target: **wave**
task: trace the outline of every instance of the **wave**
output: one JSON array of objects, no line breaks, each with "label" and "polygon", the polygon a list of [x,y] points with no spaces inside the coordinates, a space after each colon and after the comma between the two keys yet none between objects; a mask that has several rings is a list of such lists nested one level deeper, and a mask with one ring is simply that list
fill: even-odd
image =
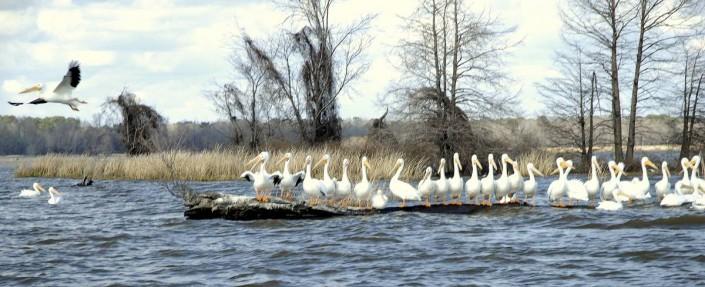
[{"label": "wave", "polygon": [[617,224],[592,223],[579,226],[576,228],[606,229],[632,229],[655,228],[692,228],[705,226],[705,216],[699,215],[683,215],[681,216],[662,218],[650,220],[636,219],[629,220],[625,222]]}]

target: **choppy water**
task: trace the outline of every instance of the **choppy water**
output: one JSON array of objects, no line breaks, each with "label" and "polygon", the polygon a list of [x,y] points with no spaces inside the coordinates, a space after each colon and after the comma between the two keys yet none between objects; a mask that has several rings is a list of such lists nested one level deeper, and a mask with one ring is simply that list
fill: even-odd
[{"label": "choppy water", "polygon": [[[360,286],[381,285],[594,285],[601,286],[632,285],[691,286],[705,282],[705,214],[685,208],[663,209],[652,205],[629,208],[615,214],[587,209],[558,209],[547,207],[544,194],[539,192],[538,207],[495,208],[470,215],[421,214],[403,212],[374,216],[292,221],[273,220],[244,222],[220,220],[184,220],[182,204],[163,190],[158,182],[100,181],[95,187],[83,188],[70,187],[76,180],[52,179],[16,179],[9,168],[2,168],[0,174],[0,285],[65,286],[108,285],[115,283],[123,285],[356,285]],[[41,181],[46,187],[55,186],[66,194],[61,205],[49,206],[45,195],[34,199],[17,198],[19,190],[30,186],[33,181]],[[249,194],[249,186],[241,182],[193,183],[195,189]],[[543,189],[549,180],[542,180]]]}]

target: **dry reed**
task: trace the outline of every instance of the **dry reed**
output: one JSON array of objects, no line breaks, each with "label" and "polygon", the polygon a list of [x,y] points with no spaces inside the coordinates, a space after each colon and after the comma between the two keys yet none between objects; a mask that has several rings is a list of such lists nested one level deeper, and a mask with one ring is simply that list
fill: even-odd
[{"label": "dry reed", "polygon": [[[166,152],[137,156],[114,155],[102,156],[51,154],[38,157],[17,167],[16,177],[47,177],[80,178],[84,176],[91,176],[96,179],[159,180],[173,179],[195,181],[234,180],[238,178],[241,173],[247,170],[245,163],[256,156],[256,153],[243,149],[219,150],[198,152],[180,151]],[[405,158],[405,167],[401,177],[407,179],[419,179],[423,174],[423,169],[428,159],[420,157],[408,157],[398,151],[387,149],[374,150],[367,154],[352,149],[334,148],[291,149],[293,157],[289,168],[293,171],[303,170],[305,156],[310,154],[316,163],[327,152],[332,158],[329,170],[332,176],[340,178],[342,171],[342,161],[346,158],[350,160],[349,176],[354,182],[360,179],[360,161],[362,156],[367,156],[372,168],[367,175],[372,179],[390,179],[393,173],[392,169],[398,158]],[[267,168],[270,172],[281,169],[284,164],[276,164],[285,151],[272,153]],[[321,178],[323,168],[319,167],[313,171],[313,176]],[[173,160],[173,169],[168,168],[165,159]]]},{"label": "dry reed", "polygon": [[533,163],[536,169],[543,173],[545,175],[549,175],[556,167],[555,160],[557,156],[553,153],[548,151],[538,150],[534,150],[527,153],[520,155],[517,160],[519,163],[521,174],[525,176],[528,175],[527,166],[528,163]]}]

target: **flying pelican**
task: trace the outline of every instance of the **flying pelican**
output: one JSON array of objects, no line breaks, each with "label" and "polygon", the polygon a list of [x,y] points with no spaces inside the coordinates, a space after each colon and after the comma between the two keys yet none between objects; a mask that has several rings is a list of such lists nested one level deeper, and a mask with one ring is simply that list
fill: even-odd
[{"label": "flying pelican", "polygon": [[361,181],[356,184],[354,188],[354,192],[356,197],[358,201],[358,206],[360,206],[361,200],[368,201],[373,188],[372,184],[368,180],[367,173],[367,169],[370,168],[371,170],[367,157],[363,156],[361,160]]},{"label": "flying pelican", "polygon": [[444,205],[445,204],[446,204],[448,189],[450,188],[448,180],[446,179],[445,168],[446,162],[445,158],[441,158],[439,165],[438,173],[441,177],[437,180],[435,180],[436,187],[435,191],[436,195],[436,198],[441,197]]},{"label": "flying pelican", "polygon": [[502,172],[500,177],[495,181],[495,198],[501,198],[499,203],[503,204],[509,202],[509,198],[508,195],[510,191],[511,187],[510,181],[509,181],[507,168],[507,163],[512,161],[507,154],[502,154],[501,157]]},{"label": "flying pelican", "polygon": [[20,191],[19,197],[34,197],[39,196],[42,191],[46,192],[42,186],[38,183],[34,182],[32,187],[33,189],[32,190],[24,189]]},{"label": "flying pelican", "polygon": [[523,190],[523,185],[524,181],[519,167],[519,163],[515,160],[509,161],[512,166],[513,174],[509,176],[509,180],[511,188],[508,197],[510,202],[517,202],[517,195],[519,191]]},{"label": "flying pelican", "polygon": [[649,194],[650,184],[648,177],[648,173],[647,166],[652,168],[657,169],[656,165],[647,158],[649,157],[642,157],[641,161],[642,175],[642,180],[635,179],[631,181],[621,181],[619,184],[619,194],[625,196],[630,200],[650,198]]},{"label": "flying pelican", "polygon": [[266,170],[266,165],[270,157],[269,152],[260,152],[256,157],[245,163],[246,166],[252,164],[251,170],[258,164],[260,164],[260,168],[258,172],[253,173],[250,171],[246,171],[239,176],[248,181],[253,183],[253,188],[254,188],[257,200],[267,202],[270,194],[276,184],[278,184],[281,178],[278,174],[269,174]]},{"label": "flying pelican", "polygon": [[[71,61],[68,66],[68,70],[61,81],[50,95],[45,96],[43,95],[28,103],[31,104],[58,103],[68,105],[73,111],[79,111],[78,104],[84,104],[88,103],[71,96],[73,91],[78,85],[81,79],[81,74],[79,64],[77,61]],[[42,93],[45,90],[41,84],[37,84],[18,93],[22,94],[36,92]],[[7,102],[10,104],[16,106],[25,104],[21,102]]]},{"label": "flying pelican", "polygon": [[532,205],[535,205],[535,200],[537,185],[534,175],[534,173],[539,174],[537,175],[544,176],[538,169],[536,169],[533,163],[527,163],[527,170],[530,178],[523,183],[523,189],[525,197],[525,201],[528,201],[528,197],[532,197]]},{"label": "flying pelican", "polygon": [[465,190],[467,195],[468,201],[474,200],[477,205],[477,199],[481,192],[482,187],[478,175],[478,167],[481,171],[482,167],[476,155],[473,153],[471,160],[472,170],[472,174],[465,184]]},{"label": "flying pelican", "polygon": [[402,200],[401,207],[404,207],[406,203],[406,200],[421,200],[418,191],[412,186],[408,183],[399,180],[399,176],[400,176],[404,166],[404,160],[400,157],[395,164],[394,168],[399,167],[389,183],[389,188],[393,195],[394,195]]},{"label": "flying pelican", "polygon": [[667,162],[663,160],[662,165],[662,179],[659,181],[654,185],[658,199],[661,200],[669,193],[670,193],[671,186],[669,181],[670,173]]},{"label": "flying pelican", "polygon": [[349,200],[352,192],[352,184],[348,177],[347,172],[350,162],[347,158],[343,160],[343,168],[341,180],[335,183],[336,191],[336,196],[337,196],[343,199]]},{"label": "flying pelican", "polygon": [[547,189],[548,201],[551,202],[555,201],[557,198],[559,201],[559,206],[563,207],[562,200],[563,196],[567,190],[567,180],[565,175],[564,170],[567,166],[566,161],[562,157],[556,159],[557,168],[552,174],[559,173],[559,178],[551,183]]},{"label": "flying pelican", "polygon": [[[583,182],[577,179],[572,179],[567,182],[567,194],[572,206],[572,200],[584,201],[588,201],[589,197],[588,192]],[[574,166],[572,160],[566,161],[567,167],[565,173],[566,178]]]},{"label": "flying pelican", "polygon": [[335,195],[335,191],[336,189],[335,184],[335,180],[330,177],[328,170],[330,163],[330,154],[325,154],[316,164],[313,168],[316,169],[321,163],[325,162],[323,169],[323,178],[321,181],[324,187],[323,191],[326,195],[330,197]]},{"label": "flying pelican", "polygon": [[448,181],[449,185],[450,194],[451,200],[454,204],[462,205],[462,196],[464,184],[463,180],[460,175],[460,171],[462,171],[462,165],[460,161],[458,153],[454,153],[453,157],[453,161],[454,173],[452,178]]},{"label": "flying pelican", "polygon": [[598,172],[599,164],[596,156],[591,156],[591,170],[590,179],[584,183],[585,189],[587,190],[589,199],[591,200],[595,200],[600,189],[600,181],[598,176]]},{"label": "flying pelican", "polygon": [[417,188],[421,197],[426,197],[426,207],[430,206],[430,197],[435,192],[436,184],[431,178],[433,170],[430,166],[426,168],[425,173],[422,179],[418,184]]},{"label": "flying pelican", "polygon": [[290,172],[289,168],[292,155],[291,153],[285,153],[282,157],[277,164],[281,164],[282,161],[284,161],[284,166],[281,175],[282,177],[279,186],[281,192],[281,196],[285,198],[289,198],[293,195],[293,191],[296,186],[303,182],[305,174],[304,171],[300,171],[293,174]]},{"label": "flying pelican", "polygon": [[60,202],[62,199],[63,194],[57,191],[54,187],[50,187],[48,190],[50,197],[48,201],[49,204],[54,205],[60,203]]},{"label": "flying pelican", "polygon": [[494,159],[493,154],[488,154],[488,175],[481,180],[481,184],[482,204],[485,205],[485,197],[487,197],[487,205],[492,206],[492,196],[494,193],[495,189],[494,170],[498,168]]},{"label": "flying pelican", "polygon": [[385,207],[388,200],[388,196],[384,194],[382,190],[378,189],[376,194],[372,197],[372,207],[376,209],[382,209]]},{"label": "flying pelican", "polygon": [[321,197],[327,197],[324,191],[324,187],[320,180],[316,179],[311,176],[312,169],[311,164],[312,166],[312,157],[308,154],[305,159],[306,166],[306,170],[305,175],[303,182],[303,190],[307,197],[308,198],[315,199],[316,204]]}]

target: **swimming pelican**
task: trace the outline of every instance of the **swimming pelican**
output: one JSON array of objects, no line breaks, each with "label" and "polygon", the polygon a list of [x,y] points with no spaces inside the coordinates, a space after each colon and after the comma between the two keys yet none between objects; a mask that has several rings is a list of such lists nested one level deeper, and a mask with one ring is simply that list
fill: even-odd
[{"label": "swimming pelican", "polygon": [[608,200],[604,200],[599,202],[596,208],[597,210],[610,211],[617,211],[623,209],[623,205],[621,202],[617,201]]},{"label": "swimming pelican", "polygon": [[693,189],[690,180],[688,172],[688,167],[691,167],[691,162],[686,158],[681,158],[681,165],[683,174],[683,178],[675,183],[674,187],[677,193],[684,195],[688,195],[693,193]]},{"label": "swimming pelican", "polygon": [[591,170],[590,179],[584,183],[585,188],[588,194],[589,200],[595,200],[600,189],[600,183],[599,178],[597,173],[599,165],[597,161],[597,157],[592,155],[591,160]]},{"label": "swimming pelican", "polygon": [[[572,206],[572,200],[585,201],[589,201],[589,197],[588,192],[583,182],[577,179],[572,179],[567,182],[567,194]],[[566,161],[567,167],[565,173],[566,178],[574,166],[572,160]]]},{"label": "swimming pelican", "polygon": [[270,157],[269,152],[262,152],[244,165],[254,165],[249,169],[253,169],[258,164],[260,164],[260,168],[258,172],[254,173],[247,171],[241,174],[241,177],[253,183],[253,187],[256,194],[256,199],[265,202],[269,200],[268,198],[275,184],[278,184],[281,178],[278,174],[269,174],[266,170],[266,165]]},{"label": "swimming pelican", "polygon": [[311,175],[312,169],[312,157],[308,154],[305,159],[306,167],[306,171],[304,176],[303,185],[303,190],[308,199],[315,200],[316,204],[321,197],[327,197],[324,191],[324,187],[321,181],[312,177]]},{"label": "swimming pelican", "polygon": [[451,202],[458,205],[462,205],[462,196],[464,184],[463,180],[460,175],[460,171],[462,171],[462,164],[460,163],[459,154],[455,152],[453,156],[453,161],[454,173],[452,178],[448,181],[449,185],[450,194]]},{"label": "swimming pelican", "polygon": [[24,189],[20,191],[19,197],[34,197],[39,196],[42,191],[46,192],[42,186],[38,183],[34,182],[32,187],[33,189],[32,190]]},{"label": "swimming pelican", "polygon": [[389,183],[389,188],[393,195],[394,195],[402,200],[401,208],[406,205],[406,200],[421,200],[418,191],[412,186],[408,183],[399,180],[399,176],[400,176],[404,166],[404,160],[400,157],[395,164],[394,168],[399,167]]},{"label": "swimming pelican", "polygon": [[[68,106],[75,111],[79,111],[78,104],[86,104],[86,102],[74,97],[71,97],[72,92],[78,85],[81,79],[81,74],[79,64],[77,61],[70,61],[67,72],[64,76],[62,80],[53,91],[51,95],[43,95],[28,103],[29,104],[60,103]],[[19,92],[21,94],[35,92],[43,93],[43,85],[38,84]],[[7,102],[14,106],[18,106],[24,104],[23,102]]]},{"label": "swimming pelican", "polygon": [[372,184],[368,180],[367,173],[367,169],[370,168],[371,170],[367,157],[363,156],[361,160],[361,181],[356,184],[354,188],[354,192],[356,197],[358,201],[358,206],[360,206],[361,201],[368,201],[373,188]]},{"label": "swimming pelican", "polygon": [[654,185],[658,199],[661,200],[669,193],[670,193],[671,186],[669,181],[670,173],[667,162],[663,160],[662,165],[662,179],[659,181]]},{"label": "swimming pelican", "polygon": [[485,196],[487,199],[487,205],[492,206],[492,195],[494,194],[495,190],[494,170],[498,168],[494,159],[493,154],[488,154],[488,173],[481,181],[481,185],[482,205],[486,204],[485,203]]},{"label": "swimming pelican", "polygon": [[507,171],[507,163],[512,161],[507,154],[502,154],[501,157],[502,172],[500,177],[495,181],[495,197],[500,199],[499,203],[501,204],[508,203],[509,201],[508,195],[510,191],[511,187],[510,180],[509,182]]},{"label": "swimming pelican", "polygon": [[[602,201],[600,201],[596,207],[597,210],[612,211],[617,211],[622,209],[623,205],[619,199],[618,191],[618,183],[623,173],[623,163],[616,164],[613,160],[608,163],[608,168],[612,176],[610,181],[603,183],[602,197]],[[605,194],[608,192],[610,193],[609,197],[612,200],[609,200]]]},{"label": "swimming pelican", "polygon": [[525,200],[526,202],[530,196],[532,199],[532,205],[535,205],[535,200],[537,185],[534,175],[534,173],[539,174],[537,175],[544,176],[538,169],[536,169],[533,163],[527,163],[527,170],[530,178],[523,183],[523,188]]},{"label": "swimming pelican", "polygon": [[335,186],[336,188],[336,196],[340,197],[340,198],[349,200],[352,192],[352,184],[349,179],[347,171],[350,163],[347,158],[343,160],[343,168],[341,180],[336,182]]},{"label": "swimming pelican", "polygon": [[519,168],[519,164],[516,160],[512,160],[510,163],[512,164],[513,174],[509,176],[510,187],[510,191],[508,195],[509,202],[517,202],[517,195],[519,191],[523,190],[523,185],[524,181],[523,177]]},{"label": "swimming pelican", "polygon": [[382,190],[378,189],[376,194],[372,198],[372,207],[376,209],[383,209],[386,205],[388,199],[387,195],[384,194]]},{"label": "swimming pelican", "polygon": [[650,184],[648,177],[648,173],[647,166],[652,168],[657,169],[656,165],[647,158],[649,157],[642,157],[641,161],[642,175],[642,180],[635,179],[631,181],[621,181],[619,184],[619,194],[625,196],[630,200],[650,198],[649,194]]},{"label": "swimming pelican", "polygon": [[313,167],[315,170],[321,163],[325,162],[323,169],[323,178],[319,181],[321,181],[323,187],[323,191],[327,197],[331,197],[335,196],[336,187],[334,179],[330,177],[328,170],[330,163],[330,154],[325,154]]},{"label": "swimming pelican", "polygon": [[705,186],[705,180],[699,178],[698,176],[701,160],[700,156],[696,155],[694,156],[693,156],[690,162],[691,166],[691,170],[692,170],[690,178],[691,185],[693,189],[694,193],[700,191],[699,186]]},{"label": "swimming pelican", "polygon": [[617,178],[617,174],[616,170],[618,165],[613,161],[611,159],[608,163],[608,170],[610,173],[610,179],[607,181],[602,183],[601,188],[600,196],[601,200],[613,200],[613,190],[618,189],[619,178]]},{"label": "swimming pelican", "polygon": [[50,187],[48,190],[50,197],[48,201],[49,204],[54,205],[60,203],[62,199],[63,194],[57,191],[54,187]]},{"label": "swimming pelican", "polygon": [[426,207],[430,206],[430,197],[435,192],[436,184],[431,178],[433,170],[430,166],[426,168],[425,173],[422,179],[418,184],[417,189],[421,197],[426,197]]},{"label": "swimming pelican", "polygon": [[474,201],[477,205],[477,199],[481,192],[482,187],[479,179],[478,172],[478,167],[481,171],[482,167],[476,155],[474,153],[471,158],[472,172],[471,176],[465,184],[465,189],[468,201]]},{"label": "swimming pelican", "polygon": [[552,174],[559,173],[559,179],[552,181],[547,190],[548,201],[552,202],[559,199],[559,206],[563,207],[562,199],[567,190],[567,179],[564,170],[567,166],[566,162],[562,157],[556,158],[557,169]]},{"label": "swimming pelican", "polygon": [[279,164],[284,160],[284,165],[283,169],[281,173],[281,181],[279,184],[280,191],[283,198],[289,198],[293,195],[293,191],[295,187],[304,181],[305,171],[300,171],[292,174],[289,169],[292,155],[291,153],[285,153],[284,155],[277,164]]},{"label": "swimming pelican", "polygon": [[448,189],[450,188],[448,180],[446,179],[445,170],[446,161],[445,158],[441,158],[439,166],[438,173],[441,177],[437,180],[435,180],[436,187],[435,190],[436,198],[441,197],[444,205],[445,204],[446,204]]}]

